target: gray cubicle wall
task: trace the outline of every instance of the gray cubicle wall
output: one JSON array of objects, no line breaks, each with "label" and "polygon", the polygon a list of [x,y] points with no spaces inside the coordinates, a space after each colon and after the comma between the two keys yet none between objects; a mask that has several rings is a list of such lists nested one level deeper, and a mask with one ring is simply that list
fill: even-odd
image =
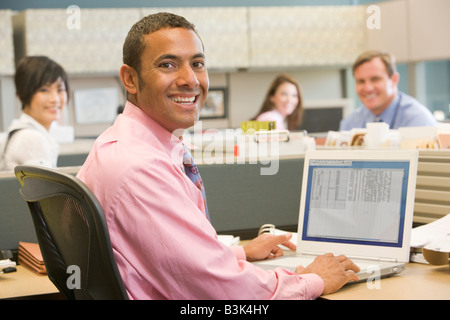
[{"label": "gray cubicle wall", "polygon": [[[29,211],[28,206],[19,193],[20,184],[12,171],[10,172],[0,172],[0,250],[17,250],[19,241],[37,243],[37,239],[31,215]],[[79,171],[79,166],[74,167],[67,167],[58,169],[63,172],[75,175]]]},{"label": "gray cubicle wall", "polygon": [[[298,222],[299,204],[304,158],[280,160],[278,172],[274,175],[261,175],[260,169],[269,166],[259,163],[198,165],[207,191],[207,200],[213,226],[214,226],[219,234],[232,234],[245,239],[253,238],[262,224],[271,223],[294,232]],[[37,242],[31,216],[27,206],[19,194],[20,184],[12,172],[0,175],[0,249],[17,250],[19,241],[32,242]],[[59,170],[75,175],[80,167],[67,167]]]},{"label": "gray cubicle wall", "polygon": [[219,234],[229,234],[238,235],[243,239],[253,238],[261,225],[268,223],[274,224],[278,227],[292,231],[296,231],[298,222],[300,198],[303,171],[304,157],[294,159],[286,159],[280,160],[278,173],[274,175],[261,175],[260,169],[267,166],[260,163],[198,165],[206,189],[208,206],[212,223]]},{"label": "gray cubicle wall", "polygon": [[83,165],[88,155],[88,153],[75,153],[73,154],[60,154],[58,158],[58,167],[64,167],[79,166]]},{"label": "gray cubicle wall", "polygon": [[21,197],[19,193],[20,183],[12,172],[9,174],[4,174],[0,179],[0,250],[17,250],[19,241],[28,242],[37,242],[37,240],[31,216],[27,204]]}]

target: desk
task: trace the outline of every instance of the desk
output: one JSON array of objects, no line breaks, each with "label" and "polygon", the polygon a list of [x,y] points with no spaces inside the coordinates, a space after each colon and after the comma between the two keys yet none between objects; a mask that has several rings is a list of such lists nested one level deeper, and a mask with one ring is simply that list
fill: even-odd
[{"label": "desk", "polygon": [[399,274],[379,280],[379,289],[374,288],[370,289],[366,282],[349,285],[346,285],[337,292],[333,294],[322,296],[323,299],[340,300],[429,300],[450,300],[450,265],[438,266],[434,266],[426,264],[414,263],[408,263],[405,271]]},{"label": "desk", "polygon": [[[319,298],[330,300],[450,300],[450,265],[437,266],[419,263],[408,263],[405,270],[399,274],[379,280],[379,286],[378,290],[374,285],[371,289],[366,282],[346,285],[335,293],[322,296]],[[246,240],[240,242],[240,245],[245,245],[250,241]],[[285,255],[293,254],[295,252],[289,251],[285,251]]]},{"label": "desk", "polygon": [[51,298],[61,299],[62,296],[46,275],[38,275],[26,267],[18,265],[17,267],[17,272],[4,274],[0,274],[0,299],[30,299],[34,298],[43,299]]},{"label": "desk", "polygon": [[[344,286],[337,292],[333,294],[322,296],[323,299],[338,300],[423,300],[431,299],[450,300],[450,266],[434,266],[416,263],[408,263],[405,271],[397,275],[380,280],[380,289],[369,289],[366,283],[361,283]],[[25,267],[18,265],[17,272],[0,275],[0,299],[61,299],[62,296],[57,289],[45,275],[39,275],[31,271]]]}]

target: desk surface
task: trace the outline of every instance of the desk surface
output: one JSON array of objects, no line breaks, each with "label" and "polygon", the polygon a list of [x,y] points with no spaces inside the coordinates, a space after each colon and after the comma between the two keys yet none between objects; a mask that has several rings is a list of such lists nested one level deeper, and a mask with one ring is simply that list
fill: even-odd
[{"label": "desk surface", "polygon": [[[424,263],[407,263],[405,270],[399,274],[384,278],[370,284],[366,282],[351,284],[345,286],[336,292],[332,294],[321,296],[321,298],[331,300],[450,300],[450,265],[435,266]],[[248,239],[240,242],[240,246],[249,243]],[[295,254],[291,251],[285,251],[285,255]]]},{"label": "desk surface", "polygon": [[17,267],[17,272],[4,274],[0,274],[0,299],[17,298],[23,298],[50,295],[60,293],[46,275],[39,275],[26,267],[18,265]]},{"label": "desk surface", "polygon": [[[366,282],[345,286],[335,293],[321,297],[325,299],[344,300],[424,300],[430,299],[439,300],[450,300],[450,266],[433,266],[425,264],[413,263],[408,263],[405,271],[397,275],[379,280],[379,288],[374,287],[370,289]],[[51,296],[59,293],[58,290],[45,275],[39,275],[22,266],[17,266],[17,272],[0,275],[0,299],[17,298],[15,299],[26,298]]]},{"label": "desk surface", "polygon": [[[450,265],[439,266],[417,263],[408,263],[405,271],[397,275],[382,279],[377,283],[361,283],[344,286],[337,292],[333,294],[323,296],[321,298],[337,300],[426,300],[430,299],[435,300],[450,300]],[[375,284],[379,285],[378,289]]]}]

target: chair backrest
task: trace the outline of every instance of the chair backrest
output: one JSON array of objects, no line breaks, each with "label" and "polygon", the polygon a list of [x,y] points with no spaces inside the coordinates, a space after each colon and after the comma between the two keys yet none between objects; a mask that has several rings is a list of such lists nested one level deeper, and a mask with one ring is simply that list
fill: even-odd
[{"label": "chair backrest", "polygon": [[85,184],[74,176],[52,169],[35,166],[16,166],[15,173],[21,185],[20,194],[27,203],[31,213],[38,241],[49,278],[61,292],[69,299],[128,299],[118,268],[114,259],[109,235],[102,207],[95,196]]}]

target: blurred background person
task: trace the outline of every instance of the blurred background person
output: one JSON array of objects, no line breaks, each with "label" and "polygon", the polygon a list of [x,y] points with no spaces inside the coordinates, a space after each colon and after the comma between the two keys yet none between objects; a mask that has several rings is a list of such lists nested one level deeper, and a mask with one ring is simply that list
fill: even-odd
[{"label": "blurred background person", "polygon": [[22,113],[19,119],[14,119],[7,131],[7,137],[0,161],[0,170],[13,170],[16,165],[38,165],[56,168],[59,151],[59,145],[49,133],[52,123],[59,118],[68,101],[68,78],[66,72],[59,64],[45,56],[29,56],[20,60],[16,69],[15,80],[16,94],[22,105]]},{"label": "blurred background person", "polygon": [[303,112],[302,97],[300,87],[297,81],[292,77],[286,74],[281,74],[275,78],[267,92],[263,103],[257,115],[253,120],[262,121],[276,121],[276,129],[281,130],[294,130],[301,124],[303,116]]},{"label": "blurred background person", "polygon": [[437,123],[431,111],[411,96],[399,91],[397,86],[400,79],[396,66],[395,59],[393,56],[387,53],[376,51],[368,51],[361,54],[356,60],[353,66],[353,73],[356,85],[356,91],[363,105],[341,121],[340,126],[340,130],[350,130],[354,128],[365,128],[367,122],[384,122],[388,124],[390,129],[397,129],[401,127],[418,126],[435,126]]}]

